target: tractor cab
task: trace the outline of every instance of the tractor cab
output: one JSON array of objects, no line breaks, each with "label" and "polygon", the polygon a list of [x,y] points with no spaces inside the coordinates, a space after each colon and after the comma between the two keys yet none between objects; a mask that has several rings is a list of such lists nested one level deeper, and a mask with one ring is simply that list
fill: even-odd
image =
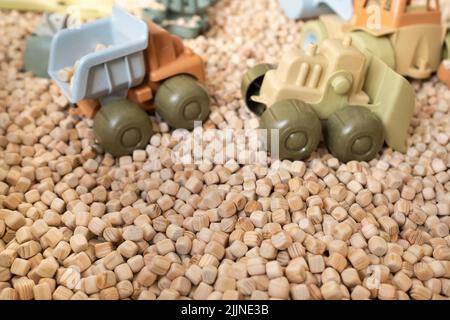
[{"label": "tractor cab", "polygon": [[344,40],[332,39],[325,40],[321,45],[319,51],[317,46],[312,44],[305,50],[299,46],[294,46],[284,54],[277,68],[266,73],[259,96],[253,96],[252,100],[270,107],[279,100],[296,99],[314,105],[317,113],[321,119],[325,119],[344,104],[356,104],[360,105],[369,103],[369,96],[362,91],[367,67],[365,55],[353,46],[351,38],[347,36]]}]

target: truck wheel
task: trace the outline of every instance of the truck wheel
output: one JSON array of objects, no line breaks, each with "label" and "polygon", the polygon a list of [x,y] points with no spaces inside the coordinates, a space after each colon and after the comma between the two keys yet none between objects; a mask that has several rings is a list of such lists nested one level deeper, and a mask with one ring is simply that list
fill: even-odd
[{"label": "truck wheel", "polygon": [[253,101],[250,97],[259,95],[260,91],[265,75],[268,71],[273,70],[275,66],[268,64],[259,64],[249,70],[244,76],[242,80],[241,89],[242,95],[249,110],[259,116],[263,114],[267,107],[264,104]]},{"label": "truck wheel", "polygon": [[[299,160],[308,158],[312,152],[316,150],[320,142],[322,133],[321,123],[317,115],[310,105],[298,100],[286,100],[274,104],[263,113],[260,123],[260,129],[267,129],[267,144],[268,150],[272,150],[273,143],[279,143],[279,153],[280,159]],[[271,141],[272,130],[279,129],[279,141]]]},{"label": "truck wheel", "polygon": [[205,121],[209,115],[210,109],[210,99],[207,90],[191,76],[185,75],[179,75],[166,80],[157,91],[155,99],[156,112],[174,129],[183,129],[193,130],[195,121]]},{"label": "truck wheel", "polygon": [[319,45],[322,42],[329,37],[328,33],[323,23],[319,20],[310,21],[305,23],[301,30],[299,43],[302,48],[305,49],[311,44],[315,44]]},{"label": "truck wheel", "polygon": [[369,161],[376,157],[377,153],[381,150],[384,142],[384,130],[381,120],[373,113],[364,107],[356,106],[347,106],[337,111],[328,119],[326,137],[327,144],[330,151],[339,159],[344,162],[353,160],[362,161]]},{"label": "truck wheel", "polygon": [[130,154],[137,149],[142,149],[146,147],[153,133],[151,121],[147,113],[137,105],[127,100],[121,100],[112,102],[104,106],[102,106],[95,116],[93,126],[96,137],[105,150],[115,156],[121,156]]}]

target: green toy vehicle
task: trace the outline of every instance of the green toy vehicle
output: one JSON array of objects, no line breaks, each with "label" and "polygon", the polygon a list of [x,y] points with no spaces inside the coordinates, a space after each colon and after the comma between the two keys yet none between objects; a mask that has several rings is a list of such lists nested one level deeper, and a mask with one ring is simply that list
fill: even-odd
[{"label": "green toy vehicle", "polygon": [[194,38],[207,31],[209,24],[208,18],[206,12],[208,8],[217,2],[217,0],[151,0],[150,6],[143,10],[143,14],[144,20],[150,20],[161,25],[171,33],[185,39]]},{"label": "green toy vehicle", "polygon": [[366,1],[354,1],[353,7],[354,15],[352,20],[348,23],[336,15],[323,15],[317,20],[307,22],[302,29],[300,36],[300,42],[305,48],[312,42],[319,43],[325,39],[330,38],[341,39],[351,33],[356,45],[361,49],[365,48],[380,58],[393,69],[401,75],[415,79],[427,79],[438,70],[439,66],[443,59],[449,59],[450,37],[447,26],[441,21],[442,17],[439,0],[422,1],[400,0],[368,0]]},{"label": "green toy vehicle", "polygon": [[[324,137],[329,149],[336,157],[345,162],[351,160],[368,161],[374,158],[383,146],[384,142],[395,150],[405,153],[407,146],[407,133],[415,105],[415,97],[413,89],[407,80],[394,71],[380,59],[374,56],[368,50],[360,51],[353,45],[351,36],[343,40],[331,39],[323,41],[319,48],[312,43],[305,51],[301,45],[297,45],[284,53],[278,67],[265,64],[256,66],[245,74],[242,83],[242,93],[249,109],[261,117],[260,128],[267,130],[267,150],[278,150],[281,159],[295,160],[308,158],[319,145],[324,128]],[[278,130],[278,141],[270,140],[274,130]]]}]

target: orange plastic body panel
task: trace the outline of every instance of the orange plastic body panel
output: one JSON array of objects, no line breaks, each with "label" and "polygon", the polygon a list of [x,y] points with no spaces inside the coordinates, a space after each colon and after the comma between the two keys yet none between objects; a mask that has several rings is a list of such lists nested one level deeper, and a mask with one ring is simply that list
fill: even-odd
[{"label": "orange plastic body panel", "polygon": [[[165,80],[171,77],[182,74],[187,74],[192,76],[199,81],[203,83],[205,80],[205,73],[202,59],[193,53],[192,50],[184,46],[181,39],[171,34],[153,22],[148,21],[149,37],[149,44],[144,54],[146,61],[147,75],[142,85],[129,91],[128,98],[132,101],[137,103],[147,110],[152,110],[152,101],[161,83]],[[142,99],[145,95],[148,99]],[[149,95],[148,91],[152,92]]]},{"label": "orange plastic body panel", "polygon": [[380,16],[381,28],[394,31],[399,28],[412,25],[427,24],[441,24],[441,14],[440,5],[438,0],[427,0],[425,9],[412,10],[415,0],[354,0],[354,18],[353,23],[355,27],[366,28],[368,23],[374,16],[373,10],[369,10],[369,6],[379,6],[380,10]]}]

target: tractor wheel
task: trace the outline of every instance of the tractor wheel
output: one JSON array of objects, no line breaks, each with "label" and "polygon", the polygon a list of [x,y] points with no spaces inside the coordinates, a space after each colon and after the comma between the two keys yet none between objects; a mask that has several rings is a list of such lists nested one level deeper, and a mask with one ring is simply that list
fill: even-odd
[{"label": "tractor wheel", "polygon": [[[312,152],[316,150],[320,142],[322,133],[321,123],[317,115],[310,105],[298,100],[286,100],[274,104],[263,113],[260,123],[260,129],[267,129],[267,146],[269,151],[273,149],[273,144],[278,142],[278,148],[280,159],[299,160],[308,158]],[[272,130],[278,130],[279,141],[271,141]]]},{"label": "tractor wheel", "polygon": [[344,162],[353,160],[362,161],[369,161],[373,159],[382,148],[384,141],[384,130],[381,120],[373,113],[365,107],[355,106],[349,106],[341,109],[334,113],[328,120],[326,138],[329,150],[339,159]]},{"label": "tractor wheel", "polygon": [[130,154],[137,149],[142,149],[146,147],[153,133],[151,121],[147,113],[137,105],[127,100],[115,101],[101,107],[95,116],[93,126],[96,137],[105,150],[115,156],[121,156]]},{"label": "tractor wheel", "polygon": [[166,80],[157,91],[155,99],[156,112],[174,129],[184,129],[193,130],[195,121],[205,121],[209,115],[210,109],[210,98],[206,89],[192,77],[187,75],[178,75]]},{"label": "tractor wheel", "polygon": [[318,20],[313,20],[315,21],[310,21],[304,24],[300,34],[300,38],[299,42],[301,47],[305,49],[311,44],[316,44],[318,45],[326,39],[330,37],[329,36],[325,26],[322,22]]},{"label": "tractor wheel", "polygon": [[251,97],[259,95],[262,84],[265,76],[268,71],[273,70],[275,66],[268,64],[259,64],[254,67],[248,71],[245,75],[242,80],[241,87],[242,95],[249,110],[259,116],[263,114],[266,109],[265,105],[252,100]]}]

